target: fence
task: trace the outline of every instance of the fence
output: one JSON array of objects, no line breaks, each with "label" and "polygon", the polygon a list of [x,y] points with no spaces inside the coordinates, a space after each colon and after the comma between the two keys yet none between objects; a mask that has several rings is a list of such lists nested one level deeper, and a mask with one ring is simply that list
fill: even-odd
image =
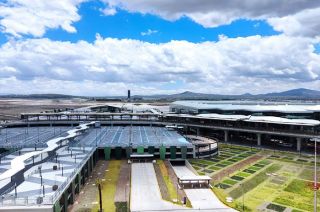
[{"label": "fence", "polygon": [[[71,173],[67,178],[59,187],[55,192],[53,195],[48,196],[44,196],[40,195],[37,197],[16,197],[15,194],[10,194],[8,193],[12,191],[14,190],[14,186],[10,187],[5,193],[7,193],[1,197],[0,204],[2,206],[16,206],[37,205],[53,205],[59,198],[60,197],[79,171],[93,154],[94,153],[96,149],[92,148],[86,155],[79,164],[77,164],[73,171]],[[33,170],[30,174],[27,175],[29,176],[33,173],[37,172],[37,170]]]}]

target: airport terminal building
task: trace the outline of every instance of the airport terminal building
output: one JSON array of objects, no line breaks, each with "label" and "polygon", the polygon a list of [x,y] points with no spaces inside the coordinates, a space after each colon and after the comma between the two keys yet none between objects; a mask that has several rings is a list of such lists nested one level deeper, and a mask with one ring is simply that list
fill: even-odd
[{"label": "airport terminal building", "polygon": [[242,115],[265,116],[273,116],[286,118],[293,119],[313,119],[320,120],[320,105],[313,103],[306,103],[284,102],[273,102],[259,101],[255,102],[251,101],[175,101],[170,106],[170,112],[174,113],[183,114],[204,114],[213,113],[229,115]]},{"label": "airport terminal building", "polygon": [[[44,211],[67,211],[69,205],[73,204],[76,196],[87,181],[98,160],[124,159],[133,162],[151,161],[155,159],[178,161],[194,158],[200,158],[211,157],[218,154],[218,147],[220,142],[230,144],[235,143],[245,145],[302,152],[307,152],[313,149],[312,138],[319,138],[320,132],[320,122],[317,118],[319,114],[319,105],[299,106],[283,106],[231,105],[224,107],[218,104],[196,103],[174,102],[170,107],[170,112],[161,112],[157,109],[146,107],[146,111],[122,111],[123,106],[105,105],[97,108],[80,111],[53,113],[23,113],[19,121],[3,124],[0,129],[0,145],[2,152],[0,158],[0,192],[2,196],[0,207],[9,211],[33,211],[38,208]],[[180,181],[186,180],[181,176]]]}]

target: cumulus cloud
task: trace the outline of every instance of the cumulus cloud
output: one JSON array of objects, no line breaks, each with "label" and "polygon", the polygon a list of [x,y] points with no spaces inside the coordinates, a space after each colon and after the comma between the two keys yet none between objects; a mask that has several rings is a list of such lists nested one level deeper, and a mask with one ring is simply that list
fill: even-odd
[{"label": "cumulus cloud", "polygon": [[63,94],[67,94],[83,96],[83,95],[94,96],[99,96],[126,95],[126,91],[129,89],[135,94],[139,93],[145,95],[167,93],[169,92],[149,85],[133,83],[122,83],[100,82],[88,80],[80,81],[78,82],[76,81],[58,80],[46,78],[36,78],[27,81],[18,79],[14,77],[10,77],[8,78],[0,78],[1,93],[6,93],[13,94],[11,93],[28,94],[56,93]]},{"label": "cumulus cloud", "polygon": [[160,16],[165,19],[170,20],[176,20],[182,17],[188,17],[198,23],[206,27],[215,27],[221,25],[228,24],[237,19],[258,19],[279,18],[295,14],[307,9],[318,8],[320,7],[320,1],[300,0],[258,0],[260,1],[252,0],[234,0],[230,1],[212,0],[184,0],[182,4],[180,1],[164,0],[116,0],[103,0],[105,3],[113,8],[118,8],[133,12],[139,12],[145,14],[152,14]]},{"label": "cumulus cloud", "polygon": [[3,3],[0,3],[0,19],[1,31],[5,33],[10,34],[16,37],[20,37],[23,35],[31,35],[37,37],[42,37],[48,28],[56,28],[60,27],[64,30],[71,33],[77,32],[74,26],[72,26],[73,23],[80,20],[80,16],[78,13],[78,5],[87,0],[61,0],[57,1],[45,0],[8,0]]},{"label": "cumulus cloud", "polygon": [[[277,30],[285,33],[289,35],[318,36],[319,34],[317,29],[319,28],[320,1],[316,0],[234,0],[230,1],[212,0],[184,0],[182,4],[180,1],[164,0],[99,0],[105,3],[105,7],[100,9],[103,14],[108,16],[117,14],[117,9],[122,9],[131,12],[138,12],[144,14],[151,14],[159,16],[167,20],[176,20],[186,16],[204,27],[216,27],[222,25],[228,24],[237,19],[265,20]],[[29,35],[36,37],[42,37],[45,33],[47,29],[61,28],[70,33],[75,33],[77,29],[72,24],[79,21],[81,17],[78,13],[78,7],[84,2],[94,0],[61,0],[57,1],[43,0],[6,0],[0,4],[0,30],[5,33],[18,37]]]},{"label": "cumulus cloud", "polygon": [[[95,83],[104,88],[110,86],[122,88],[128,88],[124,85],[132,85],[138,91],[151,91],[163,90],[163,85],[169,82],[181,81],[185,84],[181,89],[201,90],[206,88],[208,93],[234,91],[239,92],[248,88],[247,83],[257,86],[257,92],[263,92],[272,81],[272,87],[276,84],[280,87],[303,84],[314,85],[320,80],[320,55],[314,53],[313,39],[304,37],[290,37],[283,35],[266,37],[254,36],[243,38],[230,38],[224,37],[217,42],[192,43],[185,41],[172,41],[167,43],[155,44],[136,40],[103,38],[97,35],[96,41],[92,43],[81,41],[76,43],[52,41],[48,39],[29,39],[21,41],[11,41],[1,46],[0,63],[3,67],[0,71],[0,77],[3,86],[10,78],[10,85],[14,90],[13,83],[23,85],[38,84],[40,85],[30,87],[37,88],[41,85],[47,85],[51,83],[40,83],[44,81],[52,82],[52,89],[74,92],[63,88],[67,85],[71,88],[75,88],[86,94],[93,94],[91,87]],[[117,93],[116,89],[107,91]],[[123,86],[113,86],[118,84]]]},{"label": "cumulus cloud", "polygon": [[315,37],[320,35],[319,28],[320,30],[320,7],[317,8],[304,10],[300,12],[295,14],[282,17],[277,17],[268,19],[268,23],[272,26],[273,26],[275,30],[279,31],[291,36],[306,36]]}]

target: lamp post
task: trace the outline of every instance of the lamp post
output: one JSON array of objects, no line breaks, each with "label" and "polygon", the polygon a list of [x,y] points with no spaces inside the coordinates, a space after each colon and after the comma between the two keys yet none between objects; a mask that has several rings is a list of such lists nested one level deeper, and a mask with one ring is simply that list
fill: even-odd
[{"label": "lamp post", "polygon": [[96,182],[96,186],[98,187],[99,195],[99,205],[100,207],[99,212],[102,212],[103,211],[102,206],[102,194],[101,189],[102,191],[102,187],[101,183],[102,185],[101,179],[97,179]]},{"label": "lamp post", "polygon": [[242,189],[242,212],[246,211],[245,210],[244,203],[244,190],[243,183],[240,184],[240,185]]},{"label": "lamp post", "polygon": [[97,146],[97,128],[95,129],[96,133],[96,140],[95,138],[96,144],[96,148]]},{"label": "lamp post", "polygon": [[39,127],[38,125],[37,130],[38,139],[37,143],[39,143]]},{"label": "lamp post", "polygon": [[8,142],[7,131],[7,127],[5,132],[6,134],[6,144]]},{"label": "lamp post", "polygon": [[314,149],[314,161],[315,159],[314,164],[314,212],[318,211],[317,210],[317,188],[318,190],[317,185],[317,142],[320,142],[320,138],[314,138],[310,140],[313,141],[314,141],[315,148]]}]

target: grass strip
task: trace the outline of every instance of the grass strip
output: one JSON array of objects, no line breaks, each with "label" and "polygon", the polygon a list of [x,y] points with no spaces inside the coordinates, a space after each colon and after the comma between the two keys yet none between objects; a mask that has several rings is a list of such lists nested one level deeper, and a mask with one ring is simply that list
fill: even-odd
[{"label": "grass strip", "polygon": [[167,168],[162,160],[157,160],[157,164],[158,164],[164,181],[167,188],[167,189],[169,196],[169,201],[173,202],[173,199],[175,199],[178,201],[174,203],[182,204],[181,203],[179,200],[179,197],[177,193],[177,189],[174,185],[170,178]]},{"label": "grass strip", "polygon": [[[109,162],[108,167],[109,172],[106,172],[104,177],[105,181],[102,181],[102,207],[104,211],[108,211],[113,212],[111,211],[116,211],[116,207],[114,203],[114,199],[116,191],[116,187],[120,171],[121,164],[121,160],[113,160]],[[96,205],[96,206],[93,211],[98,211],[99,205]],[[99,197],[97,194],[97,202],[99,202]]]}]

